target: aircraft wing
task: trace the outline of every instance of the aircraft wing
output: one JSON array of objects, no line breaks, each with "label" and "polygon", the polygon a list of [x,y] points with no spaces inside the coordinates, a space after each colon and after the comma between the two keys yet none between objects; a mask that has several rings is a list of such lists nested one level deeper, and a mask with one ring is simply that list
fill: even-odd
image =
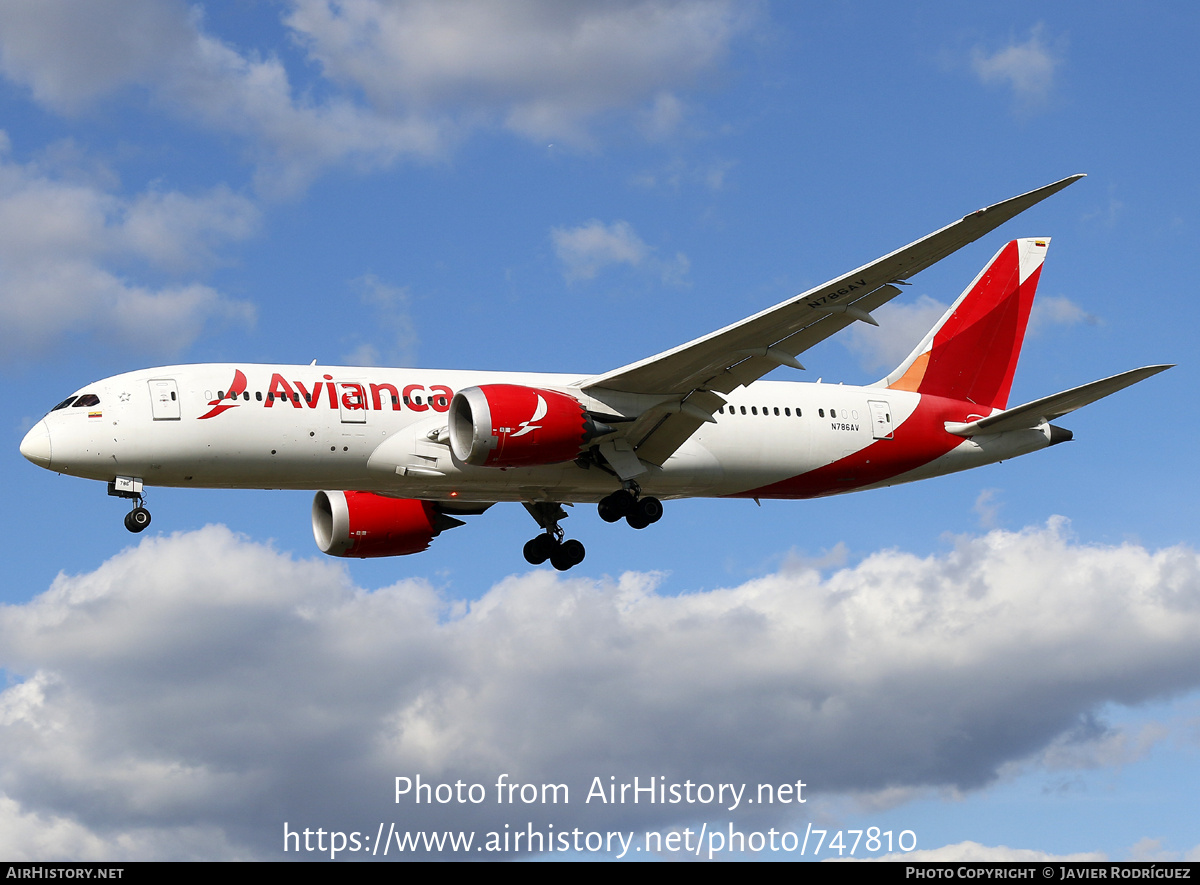
[{"label": "aircraft wing", "polygon": [[795,357],[856,321],[875,322],[869,313],[900,293],[895,285],[939,261],[1084,176],[1075,175],[974,212],[894,252],[734,324],[657,355],[585,380],[576,385],[586,391],[601,389],[665,397],[663,406],[649,411],[623,430],[623,437],[644,462],[660,465],[726,401],[720,396],[754,381],[781,365],[802,367]]},{"label": "aircraft wing", "polygon": [[1066,414],[1168,369],[1174,365],[1154,365],[1128,371],[1008,409],[980,420],[964,424],[949,422],[945,425],[948,432],[963,437],[1032,428]]}]

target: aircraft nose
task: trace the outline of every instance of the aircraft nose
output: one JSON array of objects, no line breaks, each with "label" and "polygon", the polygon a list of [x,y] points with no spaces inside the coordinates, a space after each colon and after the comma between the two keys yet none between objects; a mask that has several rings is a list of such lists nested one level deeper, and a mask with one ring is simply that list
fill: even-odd
[{"label": "aircraft nose", "polygon": [[40,420],[25,436],[20,445],[20,453],[33,463],[42,467],[49,468],[51,463],[51,441],[49,431],[44,420]]}]

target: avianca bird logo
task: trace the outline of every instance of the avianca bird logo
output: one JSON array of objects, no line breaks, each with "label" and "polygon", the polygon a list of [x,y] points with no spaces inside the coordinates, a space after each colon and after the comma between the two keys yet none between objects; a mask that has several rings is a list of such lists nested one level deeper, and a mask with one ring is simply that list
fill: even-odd
[{"label": "avianca bird logo", "polygon": [[[224,398],[228,400],[235,400],[245,392],[247,385],[247,378],[241,370],[235,370],[234,377],[229,389],[225,394]],[[214,407],[204,415],[200,416],[199,420],[207,419],[218,415],[230,409],[235,407],[239,404],[235,402],[225,403],[219,395],[218,397],[207,404]]]},{"label": "avianca bird logo", "polygon": [[537,429],[541,429],[541,425],[532,423],[542,420],[547,413],[548,409],[544,398],[539,394],[537,397],[537,404],[534,412],[530,419],[520,423],[520,430],[510,435],[510,439],[520,437]]}]

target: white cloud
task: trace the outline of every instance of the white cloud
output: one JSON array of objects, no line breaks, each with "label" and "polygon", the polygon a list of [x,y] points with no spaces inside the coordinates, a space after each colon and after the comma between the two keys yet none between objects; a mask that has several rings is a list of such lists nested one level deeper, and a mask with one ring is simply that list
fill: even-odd
[{"label": "white cloud", "polygon": [[186,120],[247,139],[262,192],[278,196],[294,193],[330,164],[382,167],[401,157],[431,157],[476,126],[503,126],[528,137],[590,143],[589,124],[604,112],[649,109],[649,134],[661,138],[682,118],[682,106],[674,93],[720,63],[733,37],[746,27],[752,13],[730,0],[630,0],[620,3],[571,3],[541,0],[382,3],[377,0],[293,0],[284,15],[285,25],[327,78],[310,91],[295,88],[281,59],[237,49],[205,30],[202,12],[175,0],[46,0],[40,3],[0,4],[0,69],[7,78],[28,86],[36,100],[61,113],[94,113],[115,96],[142,94]]},{"label": "white cloud", "polygon": [[[26,604],[0,608],[0,666],[26,679],[0,693],[0,812],[26,826],[41,821],[84,846],[103,840],[109,857],[164,856],[211,837],[213,856],[280,857],[282,823],[364,830],[383,819],[414,827],[496,828],[514,820],[512,808],[492,806],[397,807],[391,791],[395,775],[492,784],[501,772],[518,782],[568,783],[573,797],[568,808],[521,807],[518,820],[560,826],[664,827],[695,820],[695,808],[603,806],[581,802],[593,776],[662,774],[670,781],[807,782],[810,800],[833,793],[884,796],[906,788],[974,789],[1014,762],[1069,739],[1113,747],[1116,729],[1083,727],[1107,703],[1135,704],[1200,686],[1200,557],[1190,549],[1079,545],[1058,520],[1045,527],[961,539],[952,553],[921,558],[892,549],[826,576],[797,562],[780,572],[725,589],[662,597],[649,574],[597,580],[540,570],[504,579],[475,602],[449,606],[424,581],[408,580],[370,593],[353,587],[337,563],[295,560],[218,528],[145,540],[88,574],[59,577],[49,591]],[[757,806],[733,813],[740,824],[796,820]]]},{"label": "white cloud", "polygon": [[586,122],[600,112],[650,103],[657,134],[676,125],[683,112],[671,89],[689,85],[723,58],[733,36],[747,24],[749,11],[727,0],[628,0],[612,3],[563,3],[556,0],[515,0],[500,5],[484,0],[385,2],[378,0],[294,0],[287,22],[332,79],[361,87],[376,107],[501,116],[506,127],[537,139],[586,140]]},{"label": "white cloud", "polygon": [[368,325],[384,337],[381,343],[376,335],[376,343],[361,342],[345,357],[347,365],[379,365],[382,360],[393,366],[415,366],[418,343],[417,331],[409,310],[410,300],[408,289],[388,284],[369,274],[353,282],[362,302],[373,313],[373,321]]},{"label": "white cloud", "polygon": [[208,860],[230,860],[249,859],[249,852],[231,846],[219,828],[182,826],[168,830],[160,826],[126,827],[115,833],[93,830],[68,817],[23,813],[18,803],[0,794],[0,854],[14,860],[41,861],[107,861],[117,856],[156,861]]},{"label": "white cloud", "polygon": [[914,303],[889,302],[871,313],[879,323],[878,327],[859,322],[850,326],[839,339],[848,350],[857,357],[861,366],[868,371],[890,371],[898,366],[942,317],[950,307],[926,295],[921,295]]},{"label": "white cloud", "polygon": [[92,108],[94,102],[118,90],[151,82],[177,58],[188,53],[193,37],[187,6],[174,0],[41,0],[35,3],[7,3],[0,6],[0,69],[8,78],[28,85],[38,101],[61,112],[76,113]]},{"label": "white cloud", "polygon": [[1132,730],[1111,730],[1092,718],[1086,718],[1079,723],[1076,728],[1060,735],[1036,756],[1014,767],[1013,771],[1035,764],[1047,771],[1076,771],[1105,768],[1119,768],[1138,761],[1172,734],[1171,725],[1159,722],[1147,722]]},{"label": "white cloud", "polygon": [[1115,188],[1110,185],[1107,205],[1084,214],[1082,219],[1086,222],[1097,222],[1110,229],[1114,228],[1124,211],[1125,204],[1115,197]]},{"label": "white cloud", "polygon": [[999,489],[989,488],[981,491],[977,497],[972,509],[979,518],[980,526],[985,529],[993,529],[997,527],[997,519],[1001,505],[996,499],[999,493]]},{"label": "white cloud", "polygon": [[1045,105],[1053,89],[1055,71],[1062,63],[1062,40],[1056,49],[1047,46],[1042,37],[1043,26],[1039,24],[1032,29],[1029,40],[1020,44],[1012,44],[989,55],[981,46],[972,51],[972,69],[984,84],[1004,84],[1012,89],[1018,109],[1026,111]]},{"label": "white cloud", "polygon": [[203,33],[196,33],[188,65],[173,65],[158,93],[185,116],[193,115],[218,130],[231,131],[248,139],[258,162],[256,177],[260,189],[269,195],[284,196],[303,188],[325,166],[342,163],[369,168],[388,165],[400,156],[431,156],[442,148],[446,134],[437,122],[404,113],[382,116],[344,96],[335,96],[321,102],[295,97],[285,68],[278,59],[249,59],[215,38]]},{"label": "white cloud", "polygon": [[636,268],[644,268],[660,276],[664,284],[683,285],[691,263],[684,253],[678,251],[672,260],[660,258],[636,233],[628,222],[619,220],[607,225],[595,218],[574,228],[554,228],[550,233],[557,256],[564,266],[564,276],[569,281],[590,280],[606,267],[623,264]]},{"label": "white cloud", "polygon": [[646,188],[664,187],[677,192],[685,186],[699,185],[711,191],[719,191],[725,188],[728,175],[737,164],[733,161],[712,160],[707,162],[695,164],[688,163],[679,158],[674,158],[659,171],[643,171],[631,177],[630,182],[634,186]]},{"label": "white cloud", "polygon": [[1163,851],[1162,840],[1147,837],[1140,840],[1131,847],[1130,856],[1132,860],[1142,862],[1157,862],[1179,859],[1176,852]]},{"label": "white cloud", "polygon": [[650,251],[628,222],[616,221],[607,226],[596,218],[574,228],[556,228],[551,231],[551,237],[558,257],[565,267],[565,275],[568,280],[580,280],[593,279],[602,268],[615,264],[625,264],[636,267],[645,261]]},{"label": "white cloud", "polygon": [[1104,853],[1092,852],[1058,855],[1038,850],[984,845],[970,840],[933,849],[921,849],[905,853],[895,853],[865,860],[890,862],[933,863],[939,862],[996,863],[1085,862],[1102,862],[1108,859]]},{"label": "white cloud", "polygon": [[296,95],[278,58],[247,56],[204,31],[200,11],[173,0],[50,0],[36,4],[6,4],[0,8],[0,69],[11,79],[29,86],[36,100],[62,113],[95,113],[103,100],[137,89],[186,119],[247,138],[258,167],[258,184],[267,194],[289,194],[304,186],[321,168],[332,163],[380,165],[404,154],[430,155],[442,144],[435,124],[400,114],[381,116],[341,95],[317,103]]},{"label": "white cloud", "polygon": [[253,309],[247,304],[226,299],[210,287],[192,281],[149,289],[121,276],[120,267],[136,265],[169,272],[213,262],[217,245],[251,236],[258,224],[258,211],[251,202],[222,188],[194,197],[175,192],[150,191],[128,200],[88,182],[49,177],[38,170],[0,156],[0,345],[10,357],[76,333],[98,333],[101,338],[122,345],[135,341],[153,353],[174,353],[198,336],[210,320],[253,321]]},{"label": "white cloud", "polygon": [[643,114],[642,128],[648,138],[654,141],[661,140],[669,137],[676,131],[684,117],[684,108],[682,102],[673,94],[664,92],[656,96],[651,108]]},{"label": "white cloud", "polygon": [[156,191],[146,192],[129,201],[123,208],[120,232],[128,251],[156,264],[173,269],[183,269],[216,262],[215,247],[233,241],[247,239],[258,230],[259,212],[252,202],[220,186],[202,197],[190,197],[176,191],[164,193]]},{"label": "white cloud", "polygon": [[1050,326],[1062,325],[1067,326],[1080,324],[1097,325],[1102,322],[1099,318],[1087,312],[1079,305],[1064,296],[1041,296],[1036,298],[1031,311],[1028,330],[1032,334],[1038,334]]}]

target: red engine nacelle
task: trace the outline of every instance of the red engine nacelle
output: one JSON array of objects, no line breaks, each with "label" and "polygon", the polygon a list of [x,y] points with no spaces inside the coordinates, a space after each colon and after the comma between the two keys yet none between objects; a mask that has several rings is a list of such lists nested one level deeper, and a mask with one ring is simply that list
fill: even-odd
[{"label": "red engine nacelle", "polygon": [[424,551],[441,531],[465,523],[443,513],[435,503],[421,500],[391,498],[368,492],[348,491],[317,491],[312,510],[313,531],[317,545],[322,552],[335,556],[365,558],[412,554]]},{"label": "red engine nacelle", "polygon": [[553,391],[508,384],[493,384],[461,390],[453,397],[448,415],[451,448],[457,460],[476,466],[503,467],[537,466],[572,460],[578,456],[581,446],[597,432],[581,403],[569,395]]}]

